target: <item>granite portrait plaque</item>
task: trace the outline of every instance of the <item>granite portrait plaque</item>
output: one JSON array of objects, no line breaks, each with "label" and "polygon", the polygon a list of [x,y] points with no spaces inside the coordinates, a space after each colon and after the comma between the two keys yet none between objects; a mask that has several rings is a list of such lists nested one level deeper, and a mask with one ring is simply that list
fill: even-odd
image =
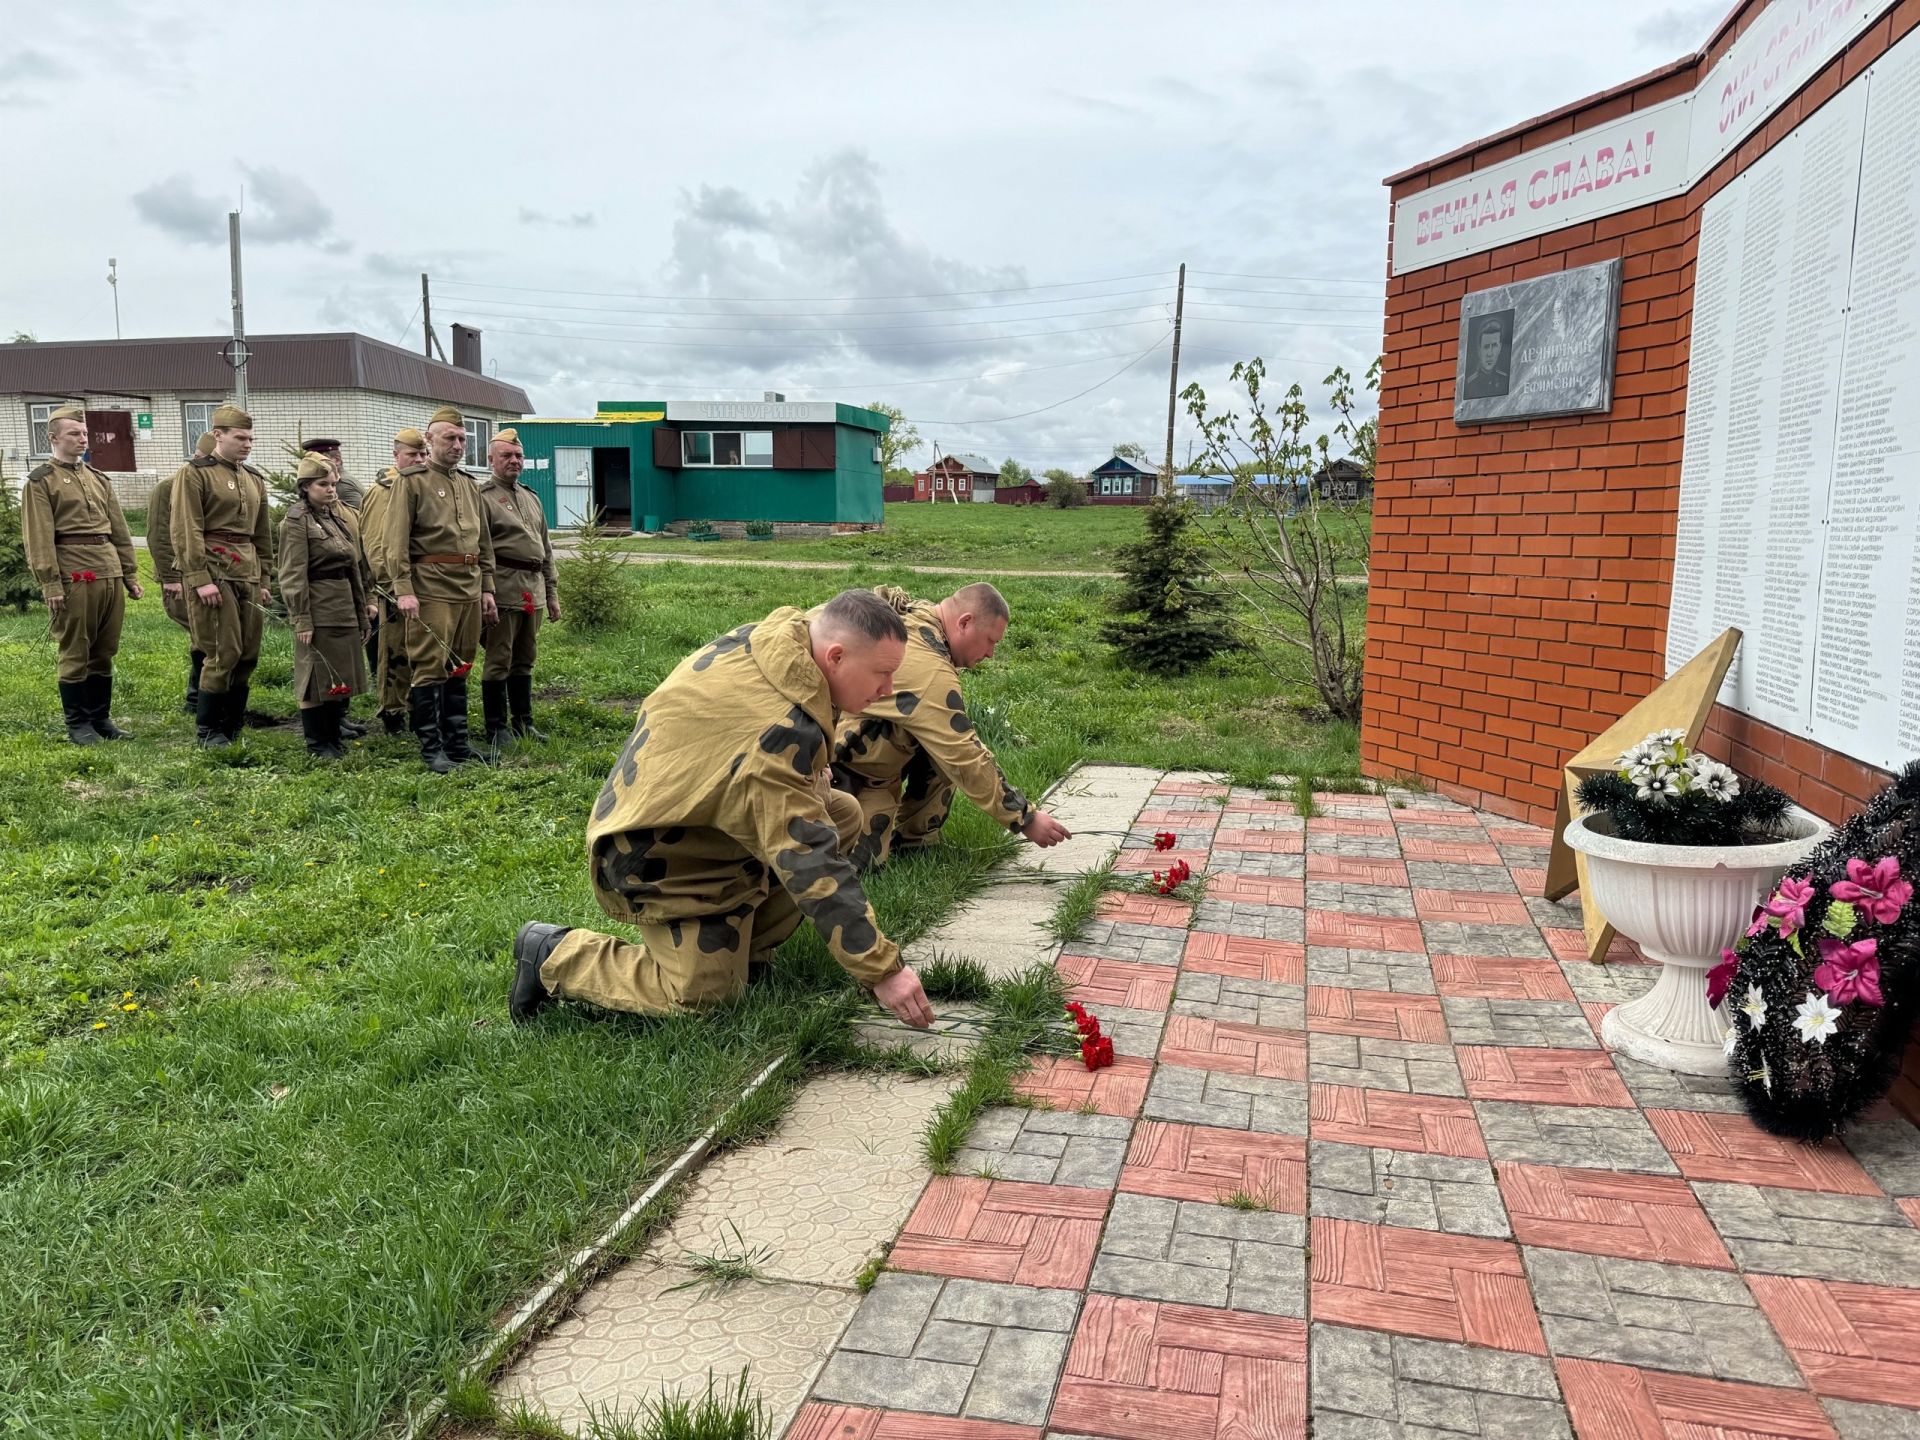
[{"label": "granite portrait plaque", "polygon": [[1455,423],[1468,424],[1542,416],[1604,412],[1610,408],[1616,350],[1621,270],[1618,259],[1470,293],[1463,298],[1455,406]]}]

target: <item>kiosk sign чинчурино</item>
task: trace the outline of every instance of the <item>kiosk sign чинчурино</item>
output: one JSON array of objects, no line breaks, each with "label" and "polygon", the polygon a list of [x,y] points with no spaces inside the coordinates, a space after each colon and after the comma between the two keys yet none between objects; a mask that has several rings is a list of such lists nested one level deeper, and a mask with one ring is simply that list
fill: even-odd
[{"label": "kiosk sign \u0447\u0438\u043d\u0447\u0443\u0440\u0438\u043d\u043e", "polygon": [[1466,424],[1556,415],[1604,412],[1611,404],[1620,302],[1621,267],[1619,260],[1607,261],[1470,293],[1463,298],[1455,404],[1455,423]]}]

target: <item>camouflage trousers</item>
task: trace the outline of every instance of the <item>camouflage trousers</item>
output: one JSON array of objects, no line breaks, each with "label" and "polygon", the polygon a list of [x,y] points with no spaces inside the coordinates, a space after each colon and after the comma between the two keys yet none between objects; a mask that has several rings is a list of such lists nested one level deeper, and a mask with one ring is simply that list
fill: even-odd
[{"label": "camouflage trousers", "polygon": [[[656,924],[637,924],[640,944],[583,928],[569,930],[542,964],[540,978],[551,994],[629,1013],[662,1014],[724,1003],[745,992],[749,959],[764,959],[799,927],[802,916],[796,901],[770,874],[766,894],[756,903],[746,901],[721,914],[688,916]],[[850,852],[858,836],[861,816],[849,797],[834,791],[827,803],[843,854]]]},{"label": "camouflage trousers", "polygon": [[915,751],[899,783],[876,783],[843,767],[835,767],[834,784],[854,798],[862,813],[861,837],[854,854],[855,863],[863,869],[884,863],[894,851],[921,848],[936,843],[952,808],[956,788],[933,766],[924,751]]}]

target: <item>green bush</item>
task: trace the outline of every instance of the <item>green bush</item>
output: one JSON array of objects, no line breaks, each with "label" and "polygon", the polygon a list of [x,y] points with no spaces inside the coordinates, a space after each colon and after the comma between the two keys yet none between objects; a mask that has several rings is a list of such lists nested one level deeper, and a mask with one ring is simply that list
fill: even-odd
[{"label": "green bush", "polygon": [[21,509],[8,480],[0,477],[0,605],[11,605],[22,613],[41,598],[40,588],[28,568],[21,528]]}]

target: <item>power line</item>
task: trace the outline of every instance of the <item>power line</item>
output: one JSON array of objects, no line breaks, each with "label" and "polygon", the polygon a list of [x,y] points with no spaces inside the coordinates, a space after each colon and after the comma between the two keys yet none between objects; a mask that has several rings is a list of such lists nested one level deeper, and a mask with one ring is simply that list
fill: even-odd
[{"label": "power line", "polygon": [[453,284],[468,288],[508,290],[514,292],[577,295],[592,297],[655,300],[704,300],[720,303],[773,303],[783,301],[798,303],[831,303],[841,301],[926,299],[1021,293],[1044,289],[1055,289],[1120,283],[1132,280],[1158,278],[1164,272],[1142,272],[1137,274],[976,290],[958,290],[901,294],[881,294],[846,296],[739,296],[733,297],[615,292],[507,285],[496,283],[440,280],[442,286]]},{"label": "power line", "polygon": [[1161,339],[1136,355],[1119,369],[1095,384],[1060,401],[1028,411],[997,417],[959,421],[918,419],[913,422],[917,425],[959,426],[992,425],[1025,418],[1052,410],[1073,402],[1109,384],[1148,356],[1167,344],[1172,334],[1171,329]]},{"label": "power line", "polygon": [[1255,274],[1243,272],[1214,272],[1197,270],[1190,273],[1198,275],[1209,275],[1224,278],[1252,279],[1279,282],[1368,285],[1373,286],[1383,285],[1384,280],[1317,276]]},{"label": "power line", "polygon": [[[1029,300],[990,302],[967,305],[864,311],[835,310],[804,312],[787,312],[768,316],[774,319],[831,318],[866,315],[892,317],[1051,305],[1143,295],[1160,295],[1168,293],[1164,286],[1079,295],[1049,297]],[[685,318],[755,318],[750,312],[733,311],[711,312],[692,312],[646,308],[616,308],[604,306],[568,305],[537,301],[530,302],[492,297],[477,297],[477,303],[519,307],[525,309],[579,311],[594,313],[678,316]],[[1273,294],[1286,292],[1256,291],[1250,293]],[[732,303],[773,303],[741,301]],[[470,298],[462,303],[476,303]]]},{"label": "power line", "polygon": [[418,315],[422,301],[417,299],[407,319],[403,324],[400,333],[393,342],[398,345],[403,343],[407,334],[410,330],[414,319]]},{"label": "power line", "polygon": [[[1084,327],[996,336],[955,336],[924,340],[891,339],[860,344],[845,342],[838,346],[825,342],[809,342],[810,349],[873,349],[930,345],[993,344],[1022,339],[1046,338],[1162,323],[1158,318]],[[494,334],[557,339],[587,343],[607,343],[631,346],[728,350],[787,349],[784,345],[752,342],[678,342],[632,337],[587,335],[504,329],[490,332]]]},{"label": "power line", "polygon": [[[770,334],[859,333],[885,331],[925,331],[1035,322],[1060,318],[1082,318],[1136,312],[1150,307],[1140,304],[1126,306],[1064,312],[1055,314],[892,325],[781,326],[765,324],[751,316],[738,317],[751,322],[745,327],[593,320],[583,318],[519,315],[466,306],[463,313],[477,316],[617,329],[676,331],[736,334],[758,331]],[[724,317],[700,316],[687,318],[703,319]]]}]

